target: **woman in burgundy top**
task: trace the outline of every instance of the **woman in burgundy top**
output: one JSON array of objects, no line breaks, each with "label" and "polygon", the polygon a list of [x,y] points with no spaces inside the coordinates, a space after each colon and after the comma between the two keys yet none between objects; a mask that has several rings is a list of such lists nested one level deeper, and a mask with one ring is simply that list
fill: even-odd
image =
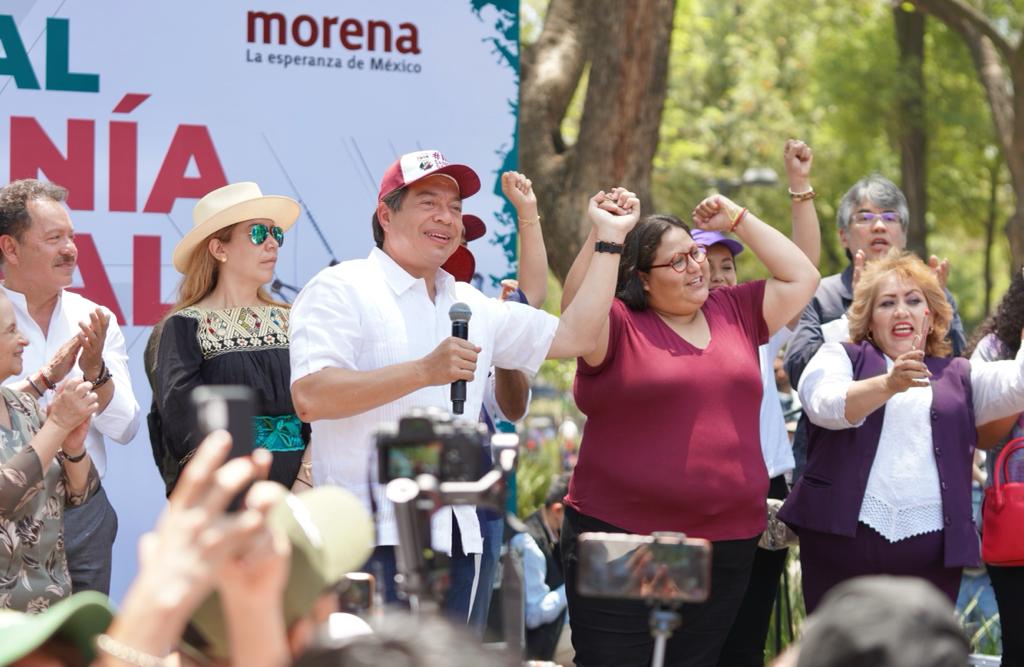
[{"label": "woman in burgundy top", "polygon": [[[587,418],[579,460],[570,485],[561,548],[567,582],[576,580],[576,537],[583,531],[644,533],[674,531],[713,541],[711,596],[705,604],[684,606],[682,623],[669,642],[666,665],[715,665],[745,590],[759,535],[764,530],[768,476],[760,450],[759,419],[761,392],[758,346],[801,311],[813,295],[820,275],[810,261],[787,237],[723,196],[712,196],[696,207],[692,218],[700,229],[734,232],[766,266],[772,278],[709,292],[709,272],[704,248],[694,242],[685,223],[670,215],[651,215],[640,221],[624,242],[615,303],[594,352],[579,360],[575,389],[576,402]],[[577,665],[648,665],[653,650],[648,607],[644,602],[583,598],[571,587],[567,598]],[[571,299],[599,240],[593,232],[567,278],[563,309]],[[601,205],[614,213],[620,199],[614,190]]]}]

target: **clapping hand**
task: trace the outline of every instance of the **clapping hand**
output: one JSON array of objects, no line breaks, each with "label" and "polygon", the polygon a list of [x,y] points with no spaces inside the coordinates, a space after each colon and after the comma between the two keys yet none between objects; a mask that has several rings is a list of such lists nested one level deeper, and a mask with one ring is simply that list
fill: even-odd
[{"label": "clapping hand", "polygon": [[89,316],[89,321],[78,323],[81,330],[79,336],[82,352],[79,362],[79,366],[86,378],[97,379],[102,369],[103,362],[102,355],[110,318],[110,314],[105,314],[101,308],[96,308]]},{"label": "clapping hand", "polygon": [[630,230],[635,226],[640,216],[640,201],[634,193],[621,187],[614,187],[607,191],[603,190],[599,192],[590,199],[588,207],[588,216],[598,231],[598,240],[621,243]]},{"label": "clapping hand", "polygon": [[60,382],[64,379],[74,366],[79,352],[82,348],[82,341],[80,335],[76,335],[61,346],[54,355],[41,370],[46,380],[51,383],[55,384]]},{"label": "clapping hand", "polygon": [[947,285],[950,264],[948,258],[944,258],[941,260],[935,255],[931,255],[928,261],[928,265],[932,269],[942,288],[945,289]]},{"label": "clapping hand", "polygon": [[61,429],[70,432],[87,420],[97,411],[99,406],[97,394],[92,390],[93,384],[87,381],[73,380],[63,384],[58,388],[55,398],[48,407],[48,419]]}]

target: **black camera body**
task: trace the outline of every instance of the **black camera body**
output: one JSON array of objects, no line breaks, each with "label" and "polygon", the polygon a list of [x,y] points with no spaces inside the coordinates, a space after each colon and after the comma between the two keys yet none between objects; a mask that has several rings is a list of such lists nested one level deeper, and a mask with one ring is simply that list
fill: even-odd
[{"label": "black camera body", "polygon": [[440,482],[476,482],[490,469],[484,465],[484,448],[489,446],[489,435],[484,424],[454,421],[445,413],[436,409],[416,409],[400,419],[397,425],[382,427],[376,434],[379,469],[379,482],[383,484],[401,478],[413,479],[422,474],[432,475]]}]

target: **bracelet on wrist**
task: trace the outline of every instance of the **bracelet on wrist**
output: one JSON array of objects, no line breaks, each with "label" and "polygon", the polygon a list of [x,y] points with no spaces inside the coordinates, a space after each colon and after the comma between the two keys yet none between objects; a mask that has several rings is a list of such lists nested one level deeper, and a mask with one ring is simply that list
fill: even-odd
[{"label": "bracelet on wrist", "polygon": [[26,379],[34,391],[38,394],[39,398],[43,398],[44,393],[36,384],[32,379],[31,376],[26,376]]},{"label": "bracelet on wrist", "polygon": [[81,461],[85,458],[88,453],[86,449],[84,449],[80,454],[73,456],[66,454],[63,450],[59,450],[59,453],[62,460],[71,463],[76,463]]},{"label": "bracelet on wrist", "polygon": [[97,649],[108,656],[137,667],[167,667],[171,664],[167,659],[146,653],[125,644],[104,633],[97,636],[95,642]]},{"label": "bracelet on wrist", "polygon": [[747,208],[742,208],[736,216],[731,222],[729,232],[732,233],[742,221],[748,210]]},{"label": "bracelet on wrist", "polygon": [[43,370],[39,371],[40,378],[46,388],[51,391],[55,391],[57,388],[54,382],[49,379]]},{"label": "bracelet on wrist", "polygon": [[93,384],[93,390],[94,390],[100,387],[111,379],[111,374],[108,368],[106,367],[105,362],[101,362],[101,368],[99,374],[95,379],[83,378]]},{"label": "bracelet on wrist", "polygon": [[788,194],[793,202],[800,202],[812,200],[817,197],[813,187],[809,187],[805,192],[795,192],[790,188],[788,188]]},{"label": "bracelet on wrist", "polygon": [[518,218],[519,225],[526,226],[540,223],[541,218],[539,215],[535,217],[537,218],[529,219]]}]

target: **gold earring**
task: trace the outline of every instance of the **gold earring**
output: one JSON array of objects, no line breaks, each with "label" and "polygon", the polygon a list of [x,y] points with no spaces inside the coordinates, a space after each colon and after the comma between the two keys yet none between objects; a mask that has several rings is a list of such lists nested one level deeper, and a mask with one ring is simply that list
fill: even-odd
[{"label": "gold earring", "polygon": [[226,263],[226,257],[222,257],[218,258],[219,262],[224,263]]}]

